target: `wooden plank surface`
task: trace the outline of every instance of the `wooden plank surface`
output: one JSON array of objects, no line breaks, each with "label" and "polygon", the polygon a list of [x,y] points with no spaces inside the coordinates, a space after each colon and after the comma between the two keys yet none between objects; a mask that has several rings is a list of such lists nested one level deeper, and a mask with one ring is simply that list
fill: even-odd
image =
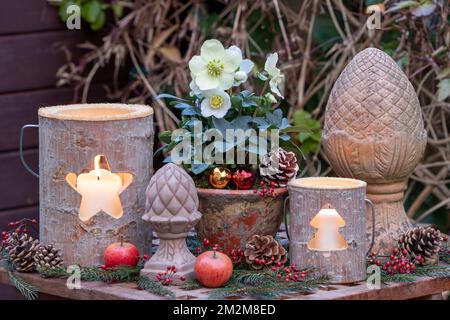
[{"label": "wooden plank surface", "polygon": [[[4,94],[0,94],[0,112],[2,116],[0,118],[0,152],[7,151],[18,150],[19,146],[19,142],[20,128],[26,124],[37,124],[38,120],[37,111],[39,107],[73,103],[74,101],[74,89],[67,87],[59,88],[40,90],[36,90],[16,93]],[[89,93],[88,102],[97,102],[106,101],[105,92],[101,84],[93,84],[90,89]],[[24,138],[24,148],[38,147],[38,129],[28,129]]]},{"label": "wooden plank surface", "polygon": [[43,31],[62,29],[66,28],[64,23],[59,19],[58,12],[58,8],[49,5],[47,0],[18,0],[8,1],[4,0],[1,4],[0,15],[0,35],[4,34],[19,33]]},{"label": "wooden plank surface", "polygon": [[[363,283],[351,286],[334,286],[334,291],[326,288],[319,290],[311,294],[301,295],[284,296],[283,299],[296,300],[316,300],[320,299],[339,300],[401,300],[418,298],[439,293],[445,291],[450,290],[450,278],[434,278],[422,277],[411,283],[392,283],[385,285],[380,289],[371,290]],[[108,284],[100,282],[81,282],[81,289],[75,290],[68,289],[64,279],[45,279],[34,273],[29,274],[19,274],[23,279],[39,288],[40,292],[65,298],[76,299],[103,300],[101,299],[140,300],[169,299],[154,295],[145,291],[138,290],[136,283],[128,283]],[[208,293],[211,289],[200,289],[189,291],[182,290],[176,287],[169,288],[174,291],[176,295],[176,299],[184,300],[189,299],[206,299]],[[9,284],[9,279],[4,269],[0,267],[0,283]],[[229,297],[234,300],[239,300],[239,297]]]},{"label": "wooden plank surface", "polygon": [[[38,202],[38,179],[30,174],[22,165],[19,156],[19,152],[0,153],[0,172],[1,176],[0,183],[0,210],[17,208],[19,207],[36,205]],[[37,170],[38,166],[38,149],[31,149],[24,152],[24,156],[31,167]]]}]

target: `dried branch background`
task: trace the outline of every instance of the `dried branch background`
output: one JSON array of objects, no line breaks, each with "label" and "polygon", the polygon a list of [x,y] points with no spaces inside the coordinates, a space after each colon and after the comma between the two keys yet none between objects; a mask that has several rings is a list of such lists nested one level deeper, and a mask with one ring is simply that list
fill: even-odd
[{"label": "dried branch background", "polygon": [[[287,111],[293,121],[297,110],[305,110],[315,119],[322,121],[328,95],[338,75],[355,54],[366,47],[375,46],[389,53],[401,66],[415,87],[421,103],[429,139],[426,155],[411,177],[408,191],[408,216],[419,222],[426,221],[434,212],[441,227],[448,228],[450,201],[450,139],[448,130],[450,107],[450,25],[448,0],[428,1],[416,1],[417,6],[393,9],[400,3],[413,1],[384,1],[383,6],[387,9],[382,16],[381,29],[369,30],[366,25],[368,16],[365,12],[367,4],[382,1],[306,0],[301,1],[273,0],[232,1],[129,0],[116,2],[127,9],[121,20],[111,21],[112,27],[100,46],[89,43],[79,44],[86,52],[80,61],[68,61],[58,72],[60,85],[75,84],[81,95],[81,100],[85,102],[93,76],[108,63],[115,65],[114,82],[108,89],[110,99],[136,103],[146,103],[153,106],[159,131],[175,129],[179,117],[156,97],[158,93],[171,92],[177,95],[187,94],[190,77],[187,64],[192,55],[197,53],[203,40],[214,37],[228,45],[235,44],[242,48],[245,55],[261,64],[269,52],[278,51],[286,78],[284,91],[289,107]],[[325,175],[331,172],[321,148],[308,154],[304,175]],[[120,83],[120,69],[129,73],[126,83]],[[426,14],[431,4],[433,9],[431,14]]]}]

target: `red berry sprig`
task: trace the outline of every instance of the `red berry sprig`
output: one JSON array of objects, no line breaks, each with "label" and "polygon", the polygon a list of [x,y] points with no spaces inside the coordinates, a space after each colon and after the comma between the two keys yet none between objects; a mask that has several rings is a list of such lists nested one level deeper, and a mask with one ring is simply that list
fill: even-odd
[{"label": "red berry sprig", "polygon": [[305,281],[306,278],[309,272],[309,270],[305,269],[300,269],[295,265],[297,264],[293,264],[289,266],[283,266],[279,261],[276,265],[272,266],[270,270],[277,272],[276,278],[277,277],[280,281],[287,282],[293,281],[296,282]]},{"label": "red berry sprig", "polygon": [[10,234],[14,232],[18,234],[25,233],[29,233],[30,229],[31,228],[35,228],[37,224],[37,220],[33,219],[23,218],[23,219],[11,222],[8,223],[9,230],[7,231],[2,231],[2,242],[1,244],[3,245],[10,235]]},{"label": "red berry sprig", "polygon": [[271,182],[267,184],[266,182],[260,180],[259,187],[256,187],[253,192],[263,198],[268,196],[273,197],[275,197],[275,191],[276,185],[272,180]]},{"label": "red berry sprig", "polygon": [[[176,266],[173,265],[166,268],[168,269],[163,273],[158,273],[156,279],[163,285],[168,286],[172,284],[173,283],[174,275],[175,275],[177,271]],[[181,281],[185,281],[187,279],[183,276],[178,277]]]},{"label": "red berry sprig", "polygon": [[403,249],[394,248],[391,254],[388,258],[383,261],[374,253],[369,253],[369,263],[372,265],[376,265],[381,267],[383,271],[389,275],[400,274],[409,274],[414,272],[418,264],[423,264],[425,259],[421,256],[414,256],[409,254],[407,250]]},{"label": "red berry sprig", "polygon": [[232,261],[234,265],[239,266],[243,264],[245,260],[245,256],[244,252],[245,251],[240,248],[236,248],[238,249],[232,249],[230,253],[230,256]]}]

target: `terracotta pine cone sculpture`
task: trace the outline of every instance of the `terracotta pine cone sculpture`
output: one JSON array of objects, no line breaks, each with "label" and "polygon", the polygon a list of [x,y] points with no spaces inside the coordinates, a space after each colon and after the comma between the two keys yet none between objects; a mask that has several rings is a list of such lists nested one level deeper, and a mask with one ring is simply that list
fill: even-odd
[{"label": "terracotta pine cone sculpture", "polygon": [[270,235],[263,236],[259,235],[254,235],[247,243],[244,253],[246,261],[250,268],[255,270],[259,270],[264,268],[268,268],[279,263],[282,265],[287,261],[286,251],[284,247]]}]

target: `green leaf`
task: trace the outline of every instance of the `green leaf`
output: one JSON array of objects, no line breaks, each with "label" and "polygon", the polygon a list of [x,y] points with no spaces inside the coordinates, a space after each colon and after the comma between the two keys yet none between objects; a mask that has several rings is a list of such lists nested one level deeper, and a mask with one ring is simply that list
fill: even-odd
[{"label": "green leaf", "polygon": [[104,25],[106,21],[106,13],[105,15],[104,11],[101,11],[96,21],[90,25],[92,30],[97,31],[95,30],[100,30]]},{"label": "green leaf", "polygon": [[437,92],[438,97],[438,101],[443,101],[450,97],[450,78],[446,78],[446,79],[441,80],[438,85],[438,94]]},{"label": "green leaf", "polygon": [[164,131],[159,133],[158,137],[161,141],[162,142],[166,144],[169,144],[171,141],[172,132],[170,131]]},{"label": "green leaf", "polygon": [[112,9],[114,13],[117,18],[121,18],[123,16],[124,8],[123,6],[119,5],[120,4],[113,3],[111,6]]},{"label": "green leaf", "polygon": [[96,0],[92,0],[82,5],[81,12],[81,16],[87,21],[92,24],[93,23],[99,23],[97,22],[100,18],[99,17],[103,11],[102,10],[100,2]]}]

